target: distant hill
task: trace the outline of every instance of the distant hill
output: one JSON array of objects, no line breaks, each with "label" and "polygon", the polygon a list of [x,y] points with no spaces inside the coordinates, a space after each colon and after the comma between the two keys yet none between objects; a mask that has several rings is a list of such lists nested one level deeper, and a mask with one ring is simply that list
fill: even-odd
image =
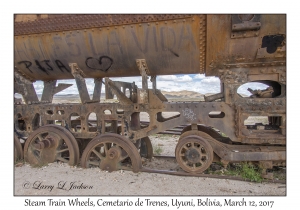
[{"label": "distant hill", "polygon": [[184,90],[182,91],[175,91],[177,92],[173,91],[171,92],[165,91],[161,91],[163,95],[167,98],[202,98],[205,96],[202,94],[197,92]]}]

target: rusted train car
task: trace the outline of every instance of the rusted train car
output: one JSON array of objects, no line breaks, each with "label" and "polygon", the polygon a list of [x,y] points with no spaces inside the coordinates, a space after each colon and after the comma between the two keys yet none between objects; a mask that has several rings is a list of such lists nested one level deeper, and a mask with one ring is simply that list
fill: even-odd
[{"label": "rusted train car", "polygon": [[[152,158],[152,146],[148,136],[181,125],[186,125],[176,146],[175,155],[179,166],[188,173],[201,173],[209,167],[212,162],[217,160],[226,165],[231,162],[251,161],[261,164],[265,169],[286,164],[286,16],[282,14],[240,14],[205,15],[201,14],[183,15],[162,14],[145,15],[109,15],[105,14],[93,15],[58,14],[26,15],[14,15],[14,92],[22,95],[24,103],[14,102],[14,127],[15,159],[23,156],[31,165],[42,165],[59,160],[74,165],[80,163],[85,168],[93,166],[110,171],[121,169],[128,169],[138,172],[143,168],[141,157]],[[221,85],[220,93],[205,97],[205,101],[183,102],[169,102],[156,86],[156,75],[191,74],[197,73],[219,77]],[[63,79],[75,79],[81,103],[52,104],[54,95],[69,87],[69,84],[57,83]],[[256,81],[267,84],[268,88],[264,90],[249,90],[253,94],[249,97],[242,97],[236,90],[243,84]],[[138,88],[134,83],[110,80],[109,77],[142,76],[142,87]],[[266,115],[268,124],[248,125],[244,123],[247,118]],[[118,103],[100,103],[102,84],[105,86],[106,99],[117,97]],[[33,85],[38,79],[44,82],[43,94],[39,100]],[[92,77],[95,83],[93,95],[89,95],[85,80]],[[150,119],[147,125],[141,121],[141,113],[147,113]],[[91,121],[89,117],[91,113],[96,113],[96,119]],[[152,89],[147,85],[151,77]],[[20,142],[20,138],[25,139],[24,146]]]}]

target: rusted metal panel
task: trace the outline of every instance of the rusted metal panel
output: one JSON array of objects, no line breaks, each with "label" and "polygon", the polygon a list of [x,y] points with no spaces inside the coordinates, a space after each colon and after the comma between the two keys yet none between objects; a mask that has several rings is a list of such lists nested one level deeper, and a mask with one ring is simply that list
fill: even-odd
[{"label": "rusted metal panel", "polygon": [[[111,19],[111,21],[107,21],[102,24],[87,24],[91,21],[101,21],[101,15],[78,16],[74,15],[60,16],[52,19],[50,14],[48,19],[42,19],[31,22],[21,22],[15,23],[15,60],[14,65],[28,76],[36,80],[46,80],[69,79],[73,78],[69,63],[77,63],[87,78],[96,78],[124,76],[137,76],[141,74],[134,62],[137,59],[146,59],[149,67],[151,71],[149,75],[163,75],[185,73],[204,73],[206,33],[206,15],[177,15],[158,16],[151,21],[151,15],[144,20],[143,17],[138,16],[128,16],[131,22],[126,23],[116,21],[123,17],[117,15],[112,18],[105,17],[105,19]],[[74,24],[67,29],[59,25],[61,19],[62,23],[66,18],[66,23],[72,19]],[[28,29],[25,24],[35,25]],[[27,32],[17,32],[20,30],[27,30]],[[82,20],[82,22],[76,21],[76,18]],[[73,26],[79,22],[79,27]],[[43,27],[49,27],[49,29],[43,29]]]},{"label": "rusted metal panel", "polygon": [[[249,16],[249,21],[246,17],[245,22],[240,15],[233,15],[226,14],[222,15],[207,15],[207,50],[206,54],[207,58],[206,67],[206,75],[216,75],[218,69],[223,69],[230,68],[231,65],[237,65],[241,67],[245,65],[246,68],[254,64],[255,65],[261,62],[265,63],[268,62],[275,66],[285,66],[285,45],[286,23],[286,15],[282,14],[262,15],[255,15]],[[280,39],[283,41],[279,41],[278,45],[274,52],[264,53],[268,47],[273,47],[274,43]],[[232,37],[235,35],[231,32],[238,30],[233,28],[235,25],[241,33],[238,37]],[[266,45],[264,45],[264,42],[267,38]],[[273,38],[271,41],[269,36]],[[277,61],[283,61],[281,62],[275,62]]]}]

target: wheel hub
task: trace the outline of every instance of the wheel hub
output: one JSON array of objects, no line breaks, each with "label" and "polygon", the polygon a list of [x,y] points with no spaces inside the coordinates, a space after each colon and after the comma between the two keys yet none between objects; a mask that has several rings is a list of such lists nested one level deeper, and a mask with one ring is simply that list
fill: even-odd
[{"label": "wheel hub", "polygon": [[116,171],[118,168],[119,159],[120,159],[122,152],[120,148],[118,147],[113,147],[108,150],[108,151],[105,158],[100,162],[100,168],[103,170],[110,171],[108,172]]},{"label": "wheel hub", "polygon": [[190,149],[185,152],[185,156],[187,160],[191,163],[196,163],[200,161],[201,159],[201,155],[197,149],[191,148],[193,149]]}]

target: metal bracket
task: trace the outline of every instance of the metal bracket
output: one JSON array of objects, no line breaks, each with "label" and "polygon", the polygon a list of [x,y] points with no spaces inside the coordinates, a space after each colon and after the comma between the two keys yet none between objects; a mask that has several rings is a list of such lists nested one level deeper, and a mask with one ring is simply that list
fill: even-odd
[{"label": "metal bracket", "polygon": [[[116,95],[120,103],[124,105],[130,105],[134,103],[128,98],[127,99],[126,95],[114,84],[115,83],[108,78],[105,78],[106,87],[110,87],[109,88],[109,90],[110,92],[111,90],[111,95]],[[107,89],[108,89],[108,88],[105,88]],[[107,93],[107,90],[106,91]]]},{"label": "metal bracket", "polygon": [[24,100],[26,104],[36,104],[40,103],[39,99],[38,98],[32,82],[21,75],[19,72],[15,71],[14,74],[14,81],[15,79],[14,88],[14,93],[20,93],[23,97]]},{"label": "metal bracket", "polygon": [[150,73],[150,72],[147,66],[146,61],[145,59],[136,59],[136,63],[140,72],[140,73],[142,77],[142,90],[139,90],[139,102],[145,104],[147,104],[149,100],[148,97],[148,76]]},{"label": "metal bracket", "polygon": [[44,87],[41,99],[41,101],[48,101],[46,102],[51,103],[53,99],[53,96],[57,93],[73,85],[71,84],[65,84],[61,83],[56,86],[57,80],[53,80],[49,81],[44,81]]},{"label": "metal bracket", "polygon": [[258,36],[259,34],[259,30],[261,26],[260,17],[261,16],[257,14],[253,15],[239,14],[241,15],[232,15],[232,26],[231,31],[232,29],[231,38],[242,38]]},{"label": "metal bracket", "polygon": [[[69,63],[70,69],[71,67],[71,72],[75,79],[77,86],[80,98],[81,99],[81,103],[91,103],[100,102],[100,97],[99,98],[99,100],[92,100],[90,98],[87,88],[85,80],[85,75],[82,70],[78,67],[77,63]],[[95,96],[95,98],[99,96],[101,94],[97,93],[100,91],[98,90],[97,89],[95,94],[95,89],[94,90],[93,99],[94,99],[94,94]],[[95,86],[95,88],[100,88],[101,87],[100,85],[96,83]]]}]

